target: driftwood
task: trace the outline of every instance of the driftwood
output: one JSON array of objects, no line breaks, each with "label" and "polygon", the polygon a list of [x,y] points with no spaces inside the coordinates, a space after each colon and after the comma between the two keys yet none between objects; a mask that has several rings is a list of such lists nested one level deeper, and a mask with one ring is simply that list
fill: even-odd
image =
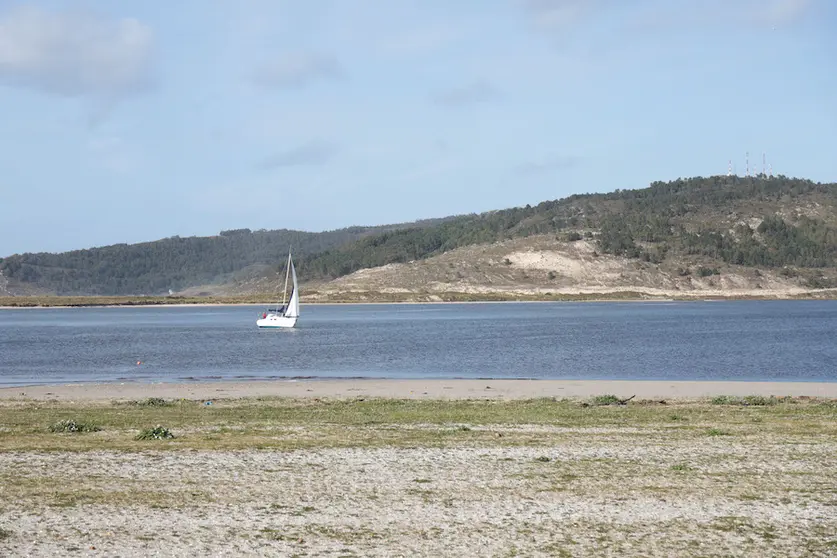
[{"label": "driftwood", "polygon": [[637,395],[633,395],[627,399],[619,400],[617,404],[620,405],[624,405],[629,401],[635,398],[636,396]]}]

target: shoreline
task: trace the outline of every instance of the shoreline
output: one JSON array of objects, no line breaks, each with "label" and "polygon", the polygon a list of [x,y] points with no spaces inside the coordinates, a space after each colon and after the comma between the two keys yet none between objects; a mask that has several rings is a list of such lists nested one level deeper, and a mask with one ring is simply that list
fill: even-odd
[{"label": "shoreline", "polygon": [[[364,306],[387,305],[441,305],[464,304],[563,303],[656,303],[741,302],[751,301],[757,302],[832,301],[837,300],[837,295],[830,297],[800,296],[763,296],[757,297],[742,295],[718,296],[709,295],[701,296],[665,297],[609,298],[605,297],[597,298],[580,298],[504,299],[469,300],[387,301],[319,301],[302,302],[300,306]],[[274,302],[171,302],[164,303],[118,302],[116,303],[43,304],[22,305],[0,305],[0,310],[75,309],[129,308],[244,307],[260,307],[276,303]]]},{"label": "shoreline", "polygon": [[211,381],[204,382],[152,383],[127,382],[37,385],[6,387],[0,388],[0,401],[69,401],[110,402],[116,400],[136,400],[150,397],[201,400],[250,398],[331,399],[379,398],[396,399],[439,399],[443,400],[488,399],[506,400],[548,398],[585,398],[611,394],[621,398],[694,400],[722,396],[804,397],[837,399],[837,382],[713,380],[700,381],[688,380],[661,381],[657,380],[543,380],[499,379],[339,379],[295,380]]}]

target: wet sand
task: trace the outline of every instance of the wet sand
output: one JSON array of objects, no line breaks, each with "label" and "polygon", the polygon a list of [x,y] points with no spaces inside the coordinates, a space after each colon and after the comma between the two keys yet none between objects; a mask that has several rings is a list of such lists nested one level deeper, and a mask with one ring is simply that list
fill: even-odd
[{"label": "wet sand", "polygon": [[640,399],[693,399],[720,395],[741,396],[751,395],[837,398],[837,382],[781,382],[703,381],[529,380],[456,379],[404,380],[366,380],[275,380],[236,382],[148,383],[107,383],[44,385],[0,388],[0,400],[19,399],[71,401],[97,401],[134,400],[149,397],[202,400],[252,397],[325,398],[339,399],[365,397],[408,399],[525,399],[545,397],[558,398],[581,398],[609,394],[625,398],[635,396]]}]

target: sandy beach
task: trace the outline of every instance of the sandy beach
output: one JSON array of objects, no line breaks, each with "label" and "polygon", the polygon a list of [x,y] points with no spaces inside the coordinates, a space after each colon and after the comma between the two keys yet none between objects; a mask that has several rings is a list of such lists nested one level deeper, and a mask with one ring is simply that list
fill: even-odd
[{"label": "sandy beach", "polygon": [[[837,553],[837,459],[837,405],[829,399],[735,397],[661,402],[635,399],[621,406],[606,398],[525,400],[524,382],[491,382],[506,398],[481,399],[485,382],[390,382],[368,382],[364,393],[428,396],[449,386],[455,395],[474,399],[387,399],[356,397],[358,382],[294,383],[302,399],[256,397],[202,401],[127,398],[148,395],[204,395],[213,385],[190,386],[130,386],[117,393],[107,386],[50,387],[77,400],[44,401],[22,397],[0,400],[0,556],[475,556],[702,556],[827,557]],[[635,392],[640,383],[585,382],[574,386],[571,393]],[[214,394],[274,393],[286,383],[224,384],[229,391]],[[641,396],[683,394],[668,383],[648,384]],[[731,384],[720,383],[701,393],[734,391]],[[147,435],[154,424],[168,434],[156,439]],[[311,397],[308,388],[343,399]],[[126,401],[99,401],[104,397],[125,397]],[[750,394],[757,385],[740,384]]]},{"label": "sandy beach", "polygon": [[713,397],[719,395],[742,396],[750,395],[837,398],[837,382],[765,382],[703,381],[521,380],[467,380],[463,379],[445,380],[377,380],[274,380],[239,382],[150,383],[111,383],[44,385],[0,388],[0,400],[18,399],[68,401],[102,401],[135,400],[150,397],[201,400],[256,397],[315,398],[348,398],[369,397],[407,399],[483,399],[584,398],[609,393],[624,398],[635,396],[639,399],[687,399]]}]

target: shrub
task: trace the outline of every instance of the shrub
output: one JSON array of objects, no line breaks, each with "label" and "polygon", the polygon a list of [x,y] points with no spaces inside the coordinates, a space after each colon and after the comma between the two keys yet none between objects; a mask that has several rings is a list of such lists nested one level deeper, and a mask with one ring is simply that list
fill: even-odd
[{"label": "shrub", "polygon": [[60,432],[79,433],[96,432],[101,430],[100,426],[90,423],[71,420],[62,420],[49,427],[50,432]]},{"label": "shrub", "polygon": [[136,438],[138,440],[157,440],[174,438],[174,436],[169,429],[159,425],[152,428],[145,429],[138,434]]},{"label": "shrub", "polygon": [[590,404],[597,406],[603,406],[617,404],[621,403],[621,399],[613,395],[608,394],[606,395],[601,395],[593,397]]}]

